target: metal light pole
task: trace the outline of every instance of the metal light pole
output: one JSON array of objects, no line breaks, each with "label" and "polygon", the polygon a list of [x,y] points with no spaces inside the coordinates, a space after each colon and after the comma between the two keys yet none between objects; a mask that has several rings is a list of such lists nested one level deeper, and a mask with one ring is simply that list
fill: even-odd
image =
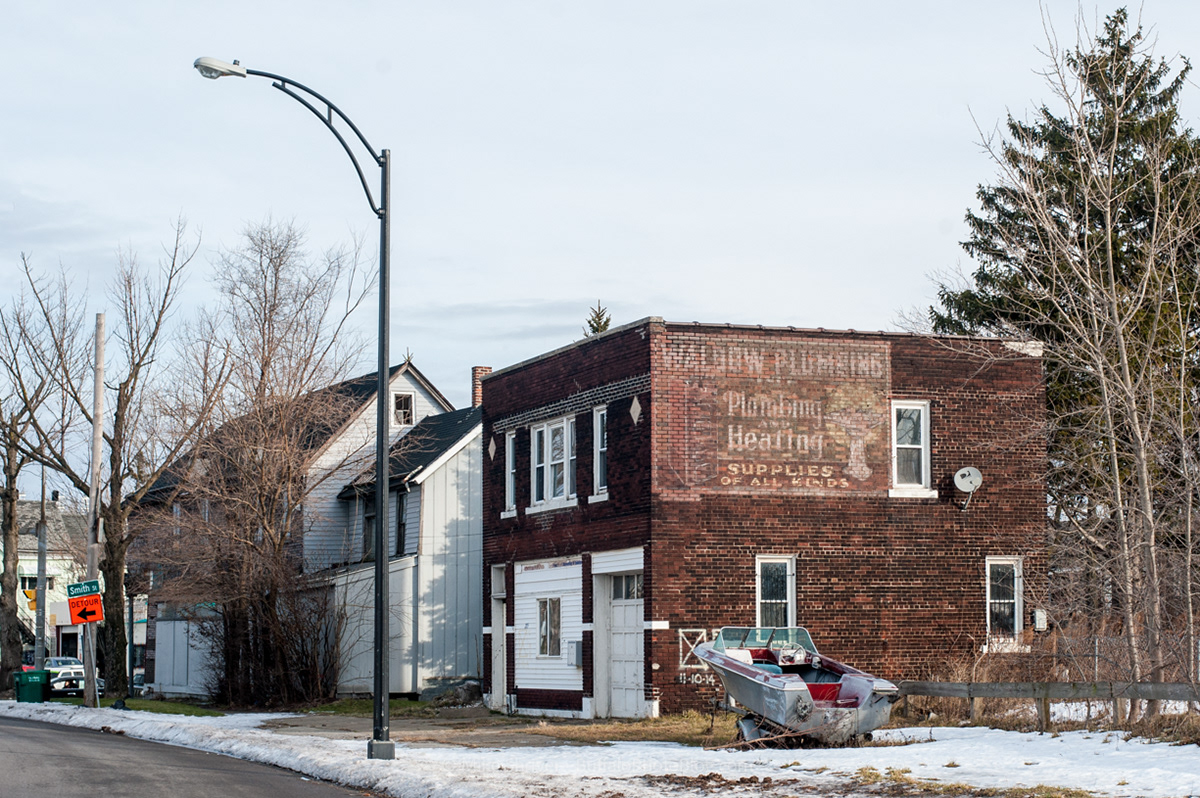
[{"label": "metal light pole", "polygon": [[[232,64],[208,57],[200,57],[193,65],[205,78],[258,76],[273,80],[272,85],[310,110],[335,136],[353,163],[370,206],[380,221],[377,414],[376,445],[376,518],[373,538],[374,560],[374,709],[373,738],[368,744],[368,758],[394,759],[394,744],[389,738],[389,656],[387,531],[391,528],[388,521],[389,377],[389,352],[390,291],[389,280],[390,240],[390,150],[375,151],[351,120],[329,100],[306,86],[276,74],[244,68],[235,60]],[[335,116],[346,124],[380,168],[380,200],[376,203],[359,162],[346,139],[334,124]],[[324,106],[323,112],[309,98]]]}]

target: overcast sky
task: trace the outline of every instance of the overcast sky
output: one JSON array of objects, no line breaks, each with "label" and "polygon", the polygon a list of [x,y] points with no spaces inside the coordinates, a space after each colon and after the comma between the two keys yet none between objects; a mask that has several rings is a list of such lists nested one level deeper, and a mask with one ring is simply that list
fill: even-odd
[{"label": "overcast sky", "polygon": [[[895,330],[902,311],[934,302],[933,273],[972,267],[958,245],[976,186],[995,174],[978,142],[1010,110],[1020,117],[1051,96],[1037,72],[1047,64],[1042,10],[1036,1],[818,3],[805,0],[577,0],[445,2],[217,2],[5,3],[0,31],[0,301],[17,291],[20,252],[48,271],[62,266],[96,289],[94,311],[105,310],[101,288],[121,247],[154,260],[180,214],[204,240],[184,311],[207,299],[218,248],[236,246],[241,228],[269,217],[296,221],[315,253],[361,235],[374,258],[378,227],[347,158],[325,127],[263,79],[204,81],[191,66],[203,54],[290,77],[328,96],[354,120],[375,148],[393,153],[393,361],[406,350],[457,407],[468,403],[471,365],[502,367],[578,339],[588,308],[600,300],[618,325],[652,314],[672,320]],[[1200,3],[1149,0],[1140,10],[1162,56],[1200,55]],[[1090,24],[1113,8],[1044,2],[1061,41],[1073,42],[1078,13]],[[1184,114],[1196,114],[1195,89],[1189,86]],[[374,335],[373,300],[360,325]]]}]

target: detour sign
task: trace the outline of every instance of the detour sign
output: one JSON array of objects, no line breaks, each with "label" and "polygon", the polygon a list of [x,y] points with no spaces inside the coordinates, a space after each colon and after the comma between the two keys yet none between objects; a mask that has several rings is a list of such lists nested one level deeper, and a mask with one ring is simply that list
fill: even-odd
[{"label": "detour sign", "polygon": [[102,597],[98,594],[89,594],[68,598],[71,623],[76,624],[97,622],[104,620]]}]

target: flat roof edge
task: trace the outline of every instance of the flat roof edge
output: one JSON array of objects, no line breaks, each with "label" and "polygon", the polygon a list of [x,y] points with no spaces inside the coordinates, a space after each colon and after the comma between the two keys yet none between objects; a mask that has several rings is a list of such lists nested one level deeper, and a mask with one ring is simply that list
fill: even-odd
[{"label": "flat roof edge", "polygon": [[611,328],[600,334],[581,339],[547,352],[542,353],[494,371],[482,377],[480,381],[485,382],[492,378],[581,346],[622,332],[652,323],[665,323],[661,317],[650,316],[616,327]]},{"label": "flat roof edge", "polygon": [[[806,334],[843,335],[895,338],[993,342],[1032,357],[1041,357],[1040,342],[1012,337],[927,333],[900,331],[841,329],[725,323],[665,321],[662,317],[649,316],[608,330],[598,335],[585,338],[512,364],[483,376],[482,381],[513,371],[564,352],[618,333],[649,324],[658,323],[670,328],[693,328],[719,330],[736,330]],[[1030,351],[1021,350],[1023,345],[1030,345]]]}]

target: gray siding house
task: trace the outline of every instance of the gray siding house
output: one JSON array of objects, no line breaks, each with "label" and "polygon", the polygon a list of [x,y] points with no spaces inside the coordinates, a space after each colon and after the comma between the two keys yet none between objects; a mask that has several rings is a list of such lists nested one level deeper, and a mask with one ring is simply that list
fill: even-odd
[{"label": "gray siding house", "polygon": [[[390,631],[391,692],[428,697],[468,679],[479,679],[482,642],[482,495],[481,410],[475,407],[425,418],[393,446],[390,463],[388,553],[391,602]],[[346,611],[341,650],[343,664],[339,694],[370,693],[373,675],[373,565],[369,546],[374,530],[374,468],[368,468],[338,494],[357,531],[356,541],[360,564],[339,569],[333,577],[335,592]]]}]

